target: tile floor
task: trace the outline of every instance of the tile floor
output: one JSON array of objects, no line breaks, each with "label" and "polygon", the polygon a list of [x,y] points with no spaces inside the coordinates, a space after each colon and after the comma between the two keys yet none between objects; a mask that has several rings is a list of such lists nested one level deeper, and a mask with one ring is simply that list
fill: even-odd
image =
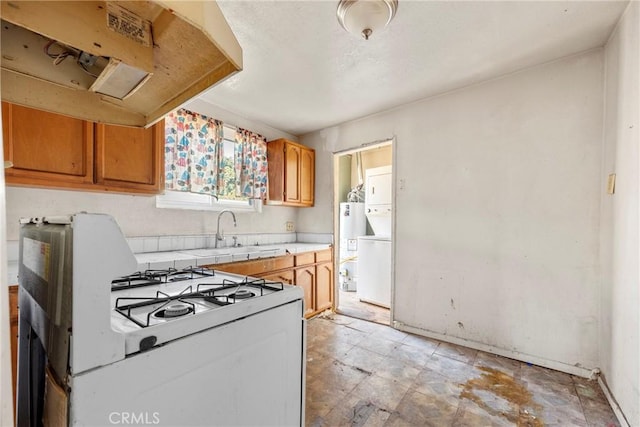
[{"label": "tile floor", "polygon": [[327,313],[310,320],[308,326],[306,409],[306,426],[314,426],[517,426],[522,427],[563,426],[615,427],[619,425],[597,382],[474,350],[405,333],[386,326],[341,315]]},{"label": "tile floor", "polygon": [[361,302],[357,297],[357,293],[354,292],[339,290],[338,310],[337,311],[342,314],[352,317],[382,324],[389,325],[390,323],[390,310],[376,305]]}]

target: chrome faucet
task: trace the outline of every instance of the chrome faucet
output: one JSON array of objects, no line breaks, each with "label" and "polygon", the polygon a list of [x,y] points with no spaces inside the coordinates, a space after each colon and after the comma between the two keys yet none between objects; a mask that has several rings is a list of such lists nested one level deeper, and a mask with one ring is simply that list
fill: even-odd
[{"label": "chrome faucet", "polygon": [[232,211],[228,209],[223,209],[225,210],[220,211],[217,219],[217,227],[216,234],[215,243],[214,247],[217,248],[218,246],[218,241],[223,240],[224,240],[224,234],[220,232],[220,220],[222,215],[227,212],[231,214],[233,218],[234,226],[235,228],[237,225],[236,217],[235,215]]}]

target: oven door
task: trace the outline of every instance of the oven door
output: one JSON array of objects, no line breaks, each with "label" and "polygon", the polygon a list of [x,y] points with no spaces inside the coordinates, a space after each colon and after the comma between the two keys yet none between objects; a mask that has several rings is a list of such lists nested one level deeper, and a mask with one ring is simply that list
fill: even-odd
[{"label": "oven door", "polygon": [[20,358],[17,397],[17,427],[53,426],[67,426],[68,394],[65,388],[61,386],[48,365],[49,359],[41,339],[37,332],[29,322],[23,318],[20,324],[19,336],[20,340]]},{"label": "oven door", "polygon": [[18,426],[42,426],[45,407],[46,371],[49,370],[49,381],[62,384],[66,381],[69,361],[69,346],[71,323],[71,309],[72,275],[71,260],[72,232],[69,224],[28,224],[22,225],[20,239],[19,292],[19,308],[18,368],[16,413]]},{"label": "oven door", "polygon": [[302,300],[296,300],[238,320],[178,339],[103,367],[72,376],[71,381],[70,425],[103,425],[133,423],[142,423],[171,426],[196,426],[213,425],[236,426],[260,425],[283,426],[302,426],[304,422],[304,321],[302,317]]},{"label": "oven door", "polygon": [[46,351],[41,338],[28,321],[21,317],[19,323],[19,348],[18,353],[19,357],[18,370],[17,397],[16,401],[17,407],[17,427],[42,426],[45,379],[45,372],[47,361]]}]

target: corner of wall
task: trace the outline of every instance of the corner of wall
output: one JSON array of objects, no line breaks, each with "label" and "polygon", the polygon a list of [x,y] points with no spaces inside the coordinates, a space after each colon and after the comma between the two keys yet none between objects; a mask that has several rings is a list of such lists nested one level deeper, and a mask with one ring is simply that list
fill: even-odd
[{"label": "corner of wall", "polygon": [[602,372],[606,382],[603,387],[621,423],[634,426],[640,425],[640,320],[637,309],[640,304],[638,259],[640,254],[640,139],[639,135],[640,96],[640,67],[639,63],[640,3],[632,0],[620,19],[605,46],[605,89],[602,180],[610,173],[616,173],[617,181],[615,194],[603,196],[601,210],[601,242],[600,247],[601,277],[601,323],[599,345]]}]

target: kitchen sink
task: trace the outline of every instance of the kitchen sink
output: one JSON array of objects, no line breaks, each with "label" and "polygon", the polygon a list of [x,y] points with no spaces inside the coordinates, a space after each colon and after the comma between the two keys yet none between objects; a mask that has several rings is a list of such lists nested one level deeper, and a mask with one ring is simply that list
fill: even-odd
[{"label": "kitchen sink", "polygon": [[187,250],[180,251],[180,253],[198,257],[212,257],[221,258],[219,262],[240,261],[279,256],[286,254],[286,248],[272,245],[273,246],[245,246],[235,247],[213,248],[207,248]]}]

